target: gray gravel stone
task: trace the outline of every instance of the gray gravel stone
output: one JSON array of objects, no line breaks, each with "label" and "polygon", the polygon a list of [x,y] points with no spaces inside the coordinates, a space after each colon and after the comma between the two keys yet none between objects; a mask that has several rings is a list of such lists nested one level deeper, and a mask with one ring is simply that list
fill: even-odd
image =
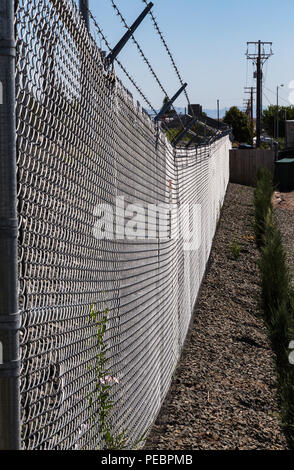
[{"label": "gray gravel stone", "polygon": [[282,234],[283,244],[287,254],[287,259],[291,273],[293,286],[294,286],[294,211],[286,208],[281,208],[277,207],[274,211],[276,220],[281,233]]},{"label": "gray gravel stone", "polygon": [[[253,214],[253,188],[230,184],[212,250],[206,275],[200,291],[189,334],[168,395],[147,440],[145,448],[155,450],[222,450],[287,449],[287,444],[279,423],[279,409],[277,397],[277,386],[273,353],[270,346],[265,325],[258,315],[259,277],[257,266],[258,252],[256,248],[251,225]],[[232,253],[231,245],[233,241],[238,242],[242,249],[240,258],[235,260]]]}]

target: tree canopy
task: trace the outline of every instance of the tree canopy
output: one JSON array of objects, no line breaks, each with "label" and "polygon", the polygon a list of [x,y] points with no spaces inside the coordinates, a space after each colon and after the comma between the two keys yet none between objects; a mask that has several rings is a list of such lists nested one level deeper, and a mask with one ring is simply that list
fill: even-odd
[{"label": "tree canopy", "polygon": [[[276,137],[276,126],[277,110],[277,106],[272,105],[267,109],[263,111],[263,126],[268,135],[272,137]],[[279,107],[279,136],[283,138],[285,135],[285,116],[287,120],[294,120],[294,107]]]},{"label": "tree canopy", "polygon": [[252,138],[253,138],[251,130],[249,117],[244,112],[240,111],[238,107],[234,106],[227,111],[225,116],[223,120],[228,125],[232,126],[232,130],[235,140],[239,142],[246,143],[252,143]]},{"label": "tree canopy", "polygon": [[[173,107],[172,106],[168,106],[170,107],[166,110],[165,115],[167,117],[174,117],[176,114],[175,110],[171,108]],[[168,97],[165,97],[163,101],[163,102],[162,106],[166,105],[168,103],[169,99]]]}]

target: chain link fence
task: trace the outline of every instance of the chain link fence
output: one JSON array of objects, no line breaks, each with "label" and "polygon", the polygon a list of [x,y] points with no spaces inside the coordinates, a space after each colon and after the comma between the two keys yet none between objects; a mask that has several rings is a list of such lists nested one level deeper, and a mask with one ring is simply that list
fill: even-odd
[{"label": "chain link fence", "polygon": [[[229,176],[229,137],[224,135],[210,145],[191,150],[173,149],[159,125],[154,123],[111,71],[105,67],[103,54],[85,27],[75,3],[70,0],[18,0],[15,17],[16,51],[16,129],[19,232],[18,237],[21,370],[21,443],[23,449],[98,449],[103,447],[97,402],[88,403],[95,388],[95,367],[99,349],[95,325],[89,320],[92,306],[101,312],[108,306],[106,337],[108,368],[120,381],[110,390],[115,404],[110,414],[114,433],[124,433],[128,448],[132,448],[140,437],[152,424],[166,394],[186,336],[193,309],[209,255]],[[185,249],[185,240],[175,235],[180,225],[191,232],[191,218],[180,217],[175,209],[186,205],[198,207],[197,230],[199,241],[195,249]],[[165,237],[159,236],[155,217],[150,227],[154,236],[147,238],[133,235],[140,224],[146,226],[145,211],[163,211],[169,208],[165,222]],[[133,223],[132,204],[142,209]],[[102,218],[104,222],[104,237],[97,237]],[[123,237],[122,230],[125,225],[132,235]],[[121,235],[111,237],[112,229]]]}]

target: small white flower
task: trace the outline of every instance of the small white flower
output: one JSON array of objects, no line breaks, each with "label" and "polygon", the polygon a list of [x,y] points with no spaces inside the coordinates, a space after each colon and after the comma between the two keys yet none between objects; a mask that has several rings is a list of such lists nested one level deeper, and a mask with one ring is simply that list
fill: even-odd
[{"label": "small white flower", "polygon": [[105,380],[102,378],[99,379],[101,384],[105,384]]}]

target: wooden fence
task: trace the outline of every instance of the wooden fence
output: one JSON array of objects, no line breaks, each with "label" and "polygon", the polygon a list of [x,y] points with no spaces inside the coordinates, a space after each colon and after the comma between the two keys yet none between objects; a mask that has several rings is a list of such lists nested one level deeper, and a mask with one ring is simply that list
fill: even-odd
[{"label": "wooden fence", "polygon": [[274,176],[275,160],[275,152],[272,150],[257,149],[241,150],[236,150],[230,150],[230,182],[249,186],[254,186],[256,178],[257,171],[259,167],[265,167],[269,169]]}]

